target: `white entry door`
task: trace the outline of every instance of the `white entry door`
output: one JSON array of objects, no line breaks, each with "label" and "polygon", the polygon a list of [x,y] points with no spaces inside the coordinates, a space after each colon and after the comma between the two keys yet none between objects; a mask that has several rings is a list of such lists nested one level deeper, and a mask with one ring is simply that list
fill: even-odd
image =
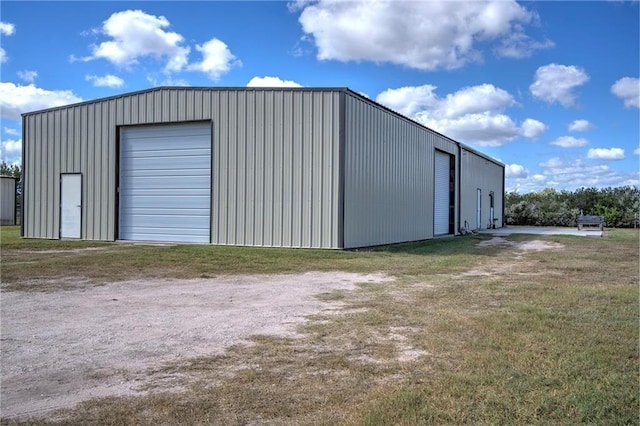
[{"label": "white entry door", "polygon": [[82,179],[80,174],[61,174],[61,205],[60,228],[60,238],[81,238],[81,201]]},{"label": "white entry door", "polygon": [[482,191],[481,189],[477,189],[477,225],[476,229],[481,229],[482,227]]}]

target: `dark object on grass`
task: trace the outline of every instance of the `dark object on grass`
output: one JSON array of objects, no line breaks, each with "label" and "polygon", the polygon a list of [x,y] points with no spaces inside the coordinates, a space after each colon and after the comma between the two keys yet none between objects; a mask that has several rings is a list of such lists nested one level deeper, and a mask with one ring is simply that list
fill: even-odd
[{"label": "dark object on grass", "polygon": [[577,217],[578,230],[582,230],[584,226],[596,226],[602,231],[604,227],[604,216],[588,215],[584,215],[582,214]]}]

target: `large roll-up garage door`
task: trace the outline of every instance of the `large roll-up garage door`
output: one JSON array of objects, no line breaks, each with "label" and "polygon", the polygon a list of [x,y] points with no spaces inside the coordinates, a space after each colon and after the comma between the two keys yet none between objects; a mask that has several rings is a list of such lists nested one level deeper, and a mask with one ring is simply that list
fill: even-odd
[{"label": "large roll-up garage door", "polygon": [[450,167],[451,155],[437,151],[435,153],[434,206],[434,235],[450,234]]},{"label": "large roll-up garage door", "polygon": [[142,126],[122,128],[120,135],[119,238],[123,240],[209,243],[210,239],[211,148],[211,123],[184,123],[186,124]]}]

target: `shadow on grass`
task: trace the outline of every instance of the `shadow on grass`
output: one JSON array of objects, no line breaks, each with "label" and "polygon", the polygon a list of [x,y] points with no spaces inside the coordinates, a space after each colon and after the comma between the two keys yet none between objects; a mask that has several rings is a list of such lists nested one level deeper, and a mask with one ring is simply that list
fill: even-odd
[{"label": "shadow on grass", "polygon": [[492,236],[484,235],[467,235],[465,236],[446,237],[420,241],[382,246],[372,248],[371,251],[382,253],[401,253],[414,255],[418,255],[435,256],[433,255],[447,256],[465,254],[497,256],[502,250],[502,247],[478,247],[478,244],[483,241],[489,240]]}]

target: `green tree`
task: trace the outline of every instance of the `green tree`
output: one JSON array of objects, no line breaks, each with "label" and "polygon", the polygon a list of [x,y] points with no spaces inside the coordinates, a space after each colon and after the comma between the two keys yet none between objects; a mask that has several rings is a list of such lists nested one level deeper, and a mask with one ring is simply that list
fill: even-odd
[{"label": "green tree", "polygon": [[640,220],[640,188],[632,186],[622,186],[624,187],[598,189],[594,188],[580,188],[573,192],[565,191],[558,191],[548,188],[541,191],[522,194],[511,192],[505,194],[505,224],[510,225],[565,226],[575,226],[577,217],[580,213],[603,216],[605,221],[605,225],[609,227],[638,227]]},{"label": "green tree", "polygon": [[0,176],[9,176],[14,177],[19,179],[21,178],[22,170],[21,166],[17,164],[12,164],[10,165],[5,162],[7,161],[2,161],[2,163],[0,163]]}]

